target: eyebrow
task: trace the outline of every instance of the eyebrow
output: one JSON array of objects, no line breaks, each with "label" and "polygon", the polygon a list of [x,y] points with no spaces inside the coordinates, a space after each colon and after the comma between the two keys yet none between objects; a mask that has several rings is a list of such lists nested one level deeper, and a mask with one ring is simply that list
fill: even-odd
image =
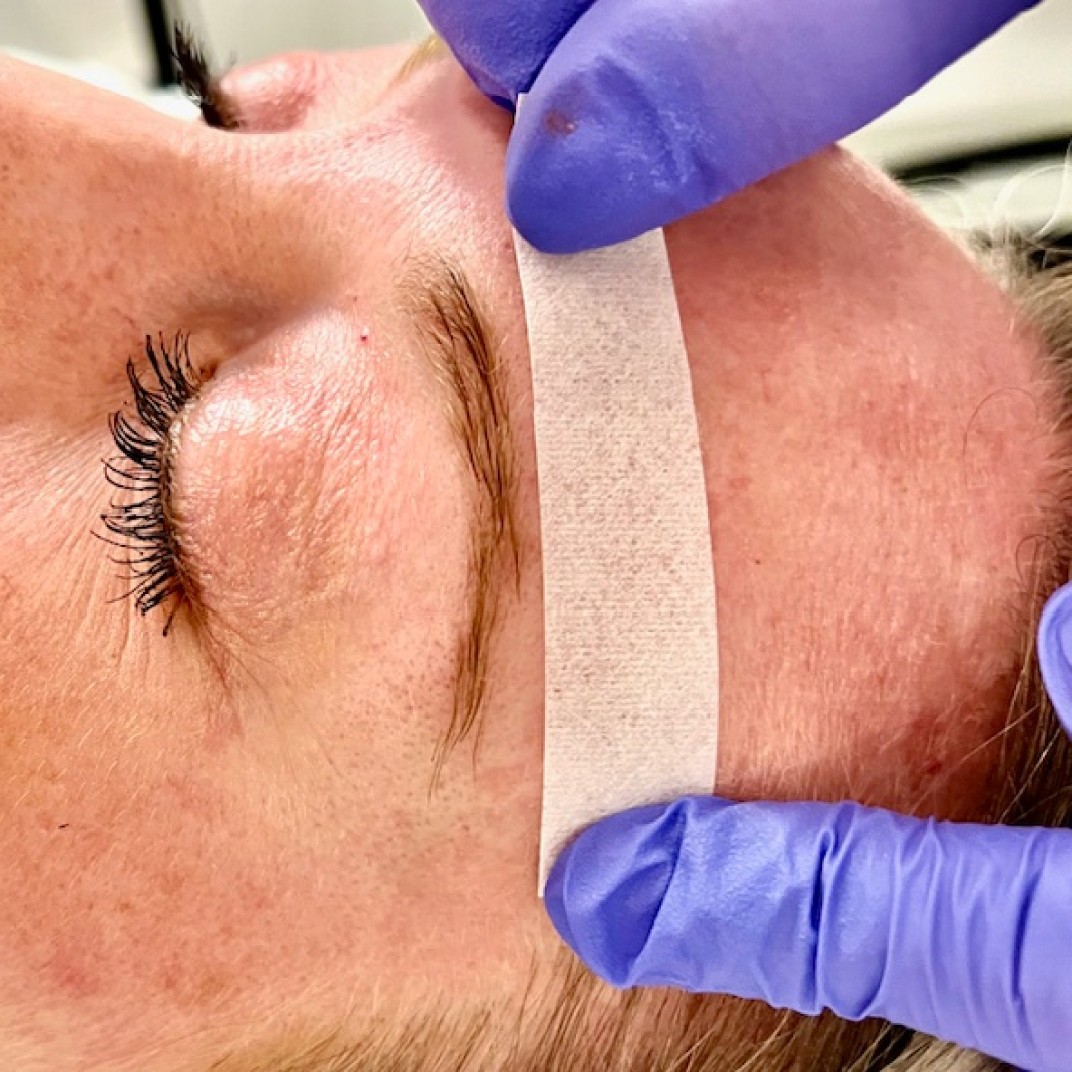
[{"label": "eyebrow", "polygon": [[516,522],[516,456],[501,362],[497,359],[489,321],[462,270],[444,259],[436,257],[415,262],[402,278],[403,296],[414,314],[414,323],[437,380],[445,389],[450,423],[462,458],[470,474],[472,485],[469,545],[469,576],[466,590],[467,624],[460,638],[451,724],[436,747],[431,787],[433,791],[449,754],[475,730],[474,753],[479,741],[480,717],[487,690],[488,655],[508,580],[517,588],[520,582],[520,553]]},{"label": "eyebrow", "polygon": [[407,55],[387,86],[388,92],[392,91],[400,85],[404,83],[422,68],[439,59],[446,56],[448,52],[441,38],[435,33],[431,33],[417,44]]}]

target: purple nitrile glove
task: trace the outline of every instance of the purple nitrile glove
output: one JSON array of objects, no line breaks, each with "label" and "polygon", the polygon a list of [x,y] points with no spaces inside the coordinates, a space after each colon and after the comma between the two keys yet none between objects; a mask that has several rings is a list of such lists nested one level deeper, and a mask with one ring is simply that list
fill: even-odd
[{"label": "purple nitrile glove", "polygon": [[[848,1020],[877,1016],[981,1051],[1035,1072],[1065,1072],[1072,1067],[1072,831],[946,823],[915,819],[853,804],[733,803],[711,797],[686,797],[673,803],[628,810],[587,828],[558,859],[545,891],[546,906],[559,933],[593,971],[616,986],[667,985],[691,991],[734,994],[812,1015],[827,1007]],[[1065,586],[1047,604],[1039,630],[1039,653],[1044,679],[1066,730],[1072,727],[1072,586]]]},{"label": "purple nitrile glove", "polygon": [[704,207],[838,140],[885,112],[1037,0],[419,0],[423,9],[477,84],[489,96],[507,105],[529,92],[507,153],[507,208],[518,230],[534,245],[548,252],[570,252],[620,241]]}]

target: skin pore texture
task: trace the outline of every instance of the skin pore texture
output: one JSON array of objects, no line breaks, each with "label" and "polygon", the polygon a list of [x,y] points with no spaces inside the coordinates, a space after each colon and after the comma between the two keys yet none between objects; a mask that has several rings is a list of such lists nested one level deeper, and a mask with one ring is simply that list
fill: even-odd
[{"label": "skin pore texture", "polygon": [[[520,995],[530,971],[560,947],[534,893],[540,800],[543,681],[539,525],[525,328],[501,183],[509,117],[483,100],[449,56],[432,56],[400,77],[407,49],[284,58],[228,76],[245,128],[227,133],[176,120],[52,74],[0,58],[0,941],[0,1063],[26,1071],[191,1069],[223,1045],[295,1022],[409,1010],[447,993],[455,1004]],[[989,739],[1002,724],[1024,629],[1018,578],[1058,492],[1049,390],[1035,341],[1017,333],[1010,305],[973,263],[870,169],[833,149],[667,231],[694,381],[718,585],[722,690],[719,791],[736,797],[840,797],[958,819],[981,813]],[[433,757],[452,723],[459,662],[470,620],[474,486],[411,295],[435,260],[462,271],[491,331],[495,371],[510,417],[517,575],[499,563],[478,730],[446,754],[433,791]],[[106,415],[131,403],[123,367],[149,333],[181,331],[209,381],[173,431],[174,519],[198,596],[162,638],[163,609],[141,619],[95,531],[112,495],[100,462],[112,453]]]}]

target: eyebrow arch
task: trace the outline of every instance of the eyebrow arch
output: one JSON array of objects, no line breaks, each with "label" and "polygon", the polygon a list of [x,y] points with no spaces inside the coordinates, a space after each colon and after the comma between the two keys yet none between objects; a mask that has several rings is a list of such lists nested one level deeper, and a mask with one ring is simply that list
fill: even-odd
[{"label": "eyebrow arch", "polygon": [[407,81],[419,70],[443,56],[447,56],[447,50],[441,38],[433,32],[417,44],[407,55],[389,83],[387,89],[391,91]]},{"label": "eyebrow arch", "polygon": [[468,623],[460,642],[452,720],[434,755],[431,789],[437,786],[442,768],[452,751],[477,728],[474,752],[479,742],[479,719],[487,689],[488,654],[508,579],[520,584],[520,552],[516,522],[516,457],[503,374],[495,353],[489,323],[463,271],[439,257],[414,262],[403,278],[403,290],[437,379],[447,392],[450,423],[473,482],[467,595]]}]

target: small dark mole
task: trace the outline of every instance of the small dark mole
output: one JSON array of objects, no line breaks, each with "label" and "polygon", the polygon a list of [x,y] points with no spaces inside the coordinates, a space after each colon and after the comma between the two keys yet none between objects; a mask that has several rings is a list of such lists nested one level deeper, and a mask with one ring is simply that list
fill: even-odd
[{"label": "small dark mole", "polygon": [[67,828],[71,824],[67,823],[63,823],[58,826],[58,829],[63,829]]},{"label": "small dark mole", "polygon": [[544,121],[544,125],[549,133],[555,135],[569,135],[575,132],[577,125],[575,121],[570,119],[557,110],[553,110],[547,114]]},{"label": "small dark mole", "polygon": [[755,565],[761,565],[761,559],[757,558],[753,560]]}]

